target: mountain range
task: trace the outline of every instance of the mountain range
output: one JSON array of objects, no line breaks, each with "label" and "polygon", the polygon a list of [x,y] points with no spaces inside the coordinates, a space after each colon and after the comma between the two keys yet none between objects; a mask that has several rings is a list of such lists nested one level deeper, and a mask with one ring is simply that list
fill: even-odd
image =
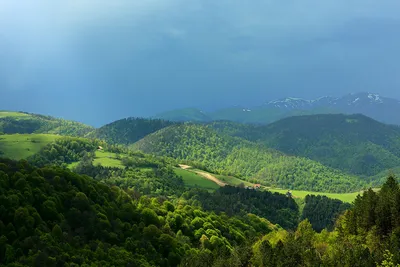
[{"label": "mountain range", "polygon": [[333,114],[337,113],[348,114],[362,114],[384,123],[391,124],[400,124],[400,119],[397,115],[400,111],[400,101],[395,99],[390,98],[371,93],[363,92],[361,93],[354,93],[339,97],[324,96],[313,100],[309,100],[301,98],[289,97],[267,102],[259,106],[251,107],[241,107],[239,106],[228,108],[219,109],[212,112],[205,112],[198,109],[190,108],[170,111],[154,116],[154,118],[160,118],[173,121],[187,121],[208,122],[218,120],[225,120],[243,123],[267,124],[283,118],[299,115],[326,114]]}]

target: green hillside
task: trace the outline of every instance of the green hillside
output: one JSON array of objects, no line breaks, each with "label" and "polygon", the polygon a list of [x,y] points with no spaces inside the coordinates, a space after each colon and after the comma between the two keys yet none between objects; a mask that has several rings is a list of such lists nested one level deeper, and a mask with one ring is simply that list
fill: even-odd
[{"label": "green hillside", "polygon": [[201,176],[193,172],[187,170],[179,169],[174,169],[175,173],[179,176],[182,177],[183,181],[184,182],[186,187],[191,188],[200,188],[208,190],[215,190],[219,188],[219,186],[215,183],[209,180],[208,180]]},{"label": "green hillside", "polygon": [[[230,130],[234,136],[239,136],[251,141],[257,142],[264,145],[278,150],[290,155],[305,157],[309,158],[331,167],[353,174],[367,176],[373,176],[383,171],[400,166],[400,127],[390,125],[386,125],[369,118],[362,115],[343,115],[339,114],[335,115],[325,115],[297,116],[284,119],[266,126],[250,127],[246,128],[242,127],[236,127],[236,131]],[[211,125],[210,127],[227,131],[221,124],[216,127]],[[228,128],[235,128],[235,125],[229,124]]]},{"label": "green hillside", "polygon": [[[176,266],[194,262],[192,258],[204,252],[199,246],[199,240],[203,239],[209,255],[208,259],[211,263],[218,260],[221,255],[228,259],[237,246],[250,246],[246,243],[260,238],[276,228],[266,219],[250,214],[241,214],[225,215],[203,209],[197,205],[192,205],[183,199],[175,204],[165,199],[144,196],[137,202],[134,190],[123,190],[115,186],[110,187],[87,176],[82,176],[65,169],[53,167],[36,168],[29,165],[0,159],[0,224],[1,228],[0,265],[6,266]],[[288,217],[279,213],[280,208],[283,212],[288,205],[278,201],[283,197],[271,195],[268,200],[276,203],[273,210],[264,208],[264,214],[274,216],[275,221]]]},{"label": "green hillside", "polygon": [[365,186],[366,182],[358,178],[327,167],[317,162],[304,158],[287,156],[282,153],[241,139],[219,134],[206,126],[186,124],[172,126],[163,129],[146,137],[133,145],[133,148],[141,150],[146,153],[150,153],[163,156],[167,156],[189,162],[194,166],[219,174],[230,175],[245,179],[252,182],[259,182],[267,186],[317,191],[338,192],[348,192],[355,191]]},{"label": "green hillside", "polygon": [[169,126],[175,124],[174,122],[167,121],[159,119],[147,119],[130,117],[125,119],[118,120],[97,129],[88,135],[88,137],[96,138],[104,140],[110,144],[125,144],[123,145],[131,144],[139,140],[147,135]]},{"label": "green hillside", "polygon": [[22,134],[40,133],[49,134],[55,134],[73,136],[85,136],[90,132],[94,130],[94,128],[90,126],[77,122],[60,119],[48,116],[18,112],[0,111],[0,133],[9,134],[13,134],[17,133]]},{"label": "green hillside", "polygon": [[15,134],[11,135],[0,135],[0,157],[4,157],[13,159],[17,160],[21,159],[25,159],[39,152],[42,148],[60,138],[61,137],[57,135],[41,134]]}]

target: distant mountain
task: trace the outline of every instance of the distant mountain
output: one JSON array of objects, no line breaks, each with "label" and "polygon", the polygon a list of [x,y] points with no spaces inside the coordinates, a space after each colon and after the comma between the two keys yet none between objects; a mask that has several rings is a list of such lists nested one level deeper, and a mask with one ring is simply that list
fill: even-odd
[{"label": "distant mountain", "polygon": [[33,134],[31,133],[40,134],[55,134],[73,136],[84,136],[95,129],[92,127],[78,122],[55,118],[54,117],[28,113],[22,112],[0,111],[0,133],[9,134]]},{"label": "distant mountain", "polygon": [[169,121],[158,119],[148,119],[131,117],[124,119],[118,120],[106,125],[99,128],[89,134],[88,137],[96,138],[104,140],[110,144],[121,144],[128,145],[133,143],[141,139],[147,135],[157,131],[163,128],[176,124],[177,123]]},{"label": "distant mountain", "polygon": [[281,151],[286,154],[310,158],[323,164],[352,174],[368,176],[372,176],[386,170],[400,166],[400,127],[398,126],[384,124],[363,115],[323,114],[319,115],[299,116],[286,118],[265,126],[250,126],[238,125],[231,123],[215,122],[209,125],[218,131],[247,139]]},{"label": "distant mountain", "polygon": [[400,101],[375,94],[369,93],[357,93],[355,94],[349,94],[338,98],[327,96],[321,97],[314,100],[310,100],[299,98],[289,97],[268,102],[263,105],[254,107],[236,107],[224,108],[211,112],[205,112],[195,109],[187,109],[175,110],[160,114],[154,117],[176,121],[208,122],[211,121],[224,120],[243,123],[264,124],[268,124],[287,117],[302,115],[325,114],[362,114],[384,123],[400,125],[400,117],[396,115],[400,113]]},{"label": "distant mountain", "polygon": [[179,122],[189,121],[196,122],[205,122],[210,121],[213,119],[207,115],[202,111],[198,109],[194,108],[187,108],[185,109],[181,109],[173,110],[158,114],[153,118],[158,119],[160,119]]},{"label": "distant mountain", "polygon": [[325,166],[315,161],[300,157],[288,156],[276,150],[241,139],[218,133],[209,126],[192,124],[183,124],[167,127],[147,136],[133,145],[133,147],[147,153],[175,158],[190,165],[217,173],[236,176],[246,179],[252,182],[258,182],[267,186],[318,191],[344,192],[354,191],[366,186],[365,181],[353,175],[349,175],[342,172]]},{"label": "distant mountain", "polygon": [[358,93],[354,94],[350,94],[337,98],[327,96],[312,100],[307,100],[299,98],[287,98],[268,102],[265,106],[271,108],[278,108],[282,110],[292,111],[295,110],[314,110],[322,107],[325,108],[342,113],[351,114],[362,114],[383,122],[391,124],[400,124],[400,117],[396,114],[400,114],[400,101],[394,99],[381,96],[377,94],[367,93]]}]

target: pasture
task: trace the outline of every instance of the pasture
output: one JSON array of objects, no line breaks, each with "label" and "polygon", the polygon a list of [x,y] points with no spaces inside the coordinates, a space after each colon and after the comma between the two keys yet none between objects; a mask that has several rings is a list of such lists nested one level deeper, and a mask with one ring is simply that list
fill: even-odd
[{"label": "pasture", "polygon": [[10,158],[16,160],[25,159],[37,153],[45,146],[52,142],[61,137],[57,135],[43,134],[13,134],[11,135],[0,135],[0,156]]},{"label": "pasture", "polygon": [[219,188],[219,186],[215,183],[195,173],[188,170],[180,169],[177,168],[173,171],[179,176],[181,176],[184,182],[186,187],[191,188],[202,188],[208,190],[215,190]]}]

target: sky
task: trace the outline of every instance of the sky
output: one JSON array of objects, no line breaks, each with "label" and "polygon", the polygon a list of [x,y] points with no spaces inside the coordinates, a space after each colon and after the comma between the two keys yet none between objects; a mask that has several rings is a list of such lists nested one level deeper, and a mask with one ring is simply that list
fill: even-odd
[{"label": "sky", "polygon": [[196,107],[211,110],[235,105],[250,106],[260,105],[268,101],[289,96],[311,98],[327,95],[337,96],[358,92],[371,92],[400,99],[400,0],[258,0],[248,1],[226,0],[67,0],[0,0],[0,109],[26,111],[76,120],[97,126],[125,117],[134,116],[150,116],[170,109]]}]

